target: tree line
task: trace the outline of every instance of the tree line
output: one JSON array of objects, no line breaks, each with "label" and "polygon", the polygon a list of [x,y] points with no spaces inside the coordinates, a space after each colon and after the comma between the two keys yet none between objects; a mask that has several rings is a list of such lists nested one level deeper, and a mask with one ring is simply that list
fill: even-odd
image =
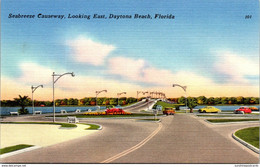
[{"label": "tree line", "polygon": [[[106,105],[118,105],[118,101],[120,105],[126,105],[142,100],[144,97],[136,99],[137,98],[131,97],[122,97],[118,98],[98,97],[96,102],[96,97],[86,97],[81,99],[73,98],[56,99],[55,101],[55,105],[58,106],[85,106]],[[189,97],[188,96],[187,101],[192,101],[198,105],[226,105],[241,104],[248,105],[259,104],[259,98],[257,97],[245,97],[241,96],[235,97],[210,97],[208,98],[204,96],[200,96],[198,97]],[[22,103],[25,103],[24,107],[25,106],[31,106],[32,104],[32,100],[27,96],[20,96],[19,94],[19,98],[14,98],[14,100],[1,100],[1,106],[4,107],[10,107],[21,106],[21,100],[22,98]],[[185,104],[186,102],[186,98],[182,96],[183,97],[175,98],[170,98],[166,99],[173,103],[180,104]],[[54,102],[50,101],[41,101],[35,100],[34,102],[34,106],[52,106]]]},{"label": "tree line", "polygon": [[[128,97],[112,98],[100,97],[96,99],[95,97],[86,97],[81,99],[73,98],[56,99],[55,102],[55,106],[86,106],[105,105],[127,105],[141,100],[144,98],[141,98],[137,99],[132,97]],[[32,106],[32,99],[27,96],[23,96],[19,95],[19,98],[14,98],[14,100],[2,100],[1,102],[1,106],[4,107],[10,107],[21,106],[21,102],[22,104],[23,102],[24,106]],[[34,100],[34,106],[53,106],[53,101],[42,101]]]},{"label": "tree line", "polygon": [[[235,97],[210,97],[208,98],[204,96],[200,96],[198,97],[188,97],[187,99],[195,102],[199,105],[225,105],[240,104],[251,105],[255,104],[259,104],[259,97],[245,97],[241,96]],[[177,98],[169,98],[168,100],[173,102],[176,103],[181,104],[185,104],[186,98],[182,96],[183,97]]]}]

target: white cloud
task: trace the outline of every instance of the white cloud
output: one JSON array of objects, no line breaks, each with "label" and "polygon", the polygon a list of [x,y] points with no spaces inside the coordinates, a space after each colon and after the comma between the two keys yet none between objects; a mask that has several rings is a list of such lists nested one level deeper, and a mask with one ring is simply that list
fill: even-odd
[{"label": "white cloud", "polygon": [[254,60],[256,58],[250,57],[246,57],[242,55],[238,55],[238,54],[226,51],[227,52],[221,52],[216,55],[218,55],[218,59],[214,65],[214,69],[218,72],[230,76],[229,81],[229,82],[234,83],[250,83],[250,80],[246,79],[246,76],[259,76],[259,63],[258,59]]},{"label": "white cloud", "polygon": [[108,66],[109,73],[114,74],[121,76],[126,77],[131,80],[143,80],[144,75],[144,71],[147,65],[145,61],[142,59],[134,59],[122,57],[113,57],[108,60]]},{"label": "white cloud", "polygon": [[116,48],[112,45],[109,45],[96,42],[90,39],[81,36],[76,39],[68,41],[67,42],[68,45],[72,48],[73,52],[73,56],[75,60],[79,62],[88,63],[93,65],[98,66],[103,64],[105,59],[108,55],[111,52]]},{"label": "white cloud", "polygon": [[172,85],[173,83],[187,86],[187,96],[199,96],[204,95],[209,97],[212,96],[216,97],[219,96],[257,96],[257,92],[259,91],[259,87],[255,85],[237,83],[233,81],[229,83],[216,83],[211,79],[197,73],[189,71],[178,71],[174,73],[169,70],[164,69],[160,69],[150,66],[145,60],[141,59],[136,59],[121,57],[113,57],[108,62],[108,72],[112,74],[118,75],[130,81],[133,81],[145,83],[157,84],[157,86],[150,87],[148,88],[143,86],[141,90],[156,91],[161,91],[166,93],[167,97],[177,97],[184,96],[185,92],[180,88],[177,87],[173,88]]},{"label": "white cloud", "polygon": [[[188,86],[187,91],[188,96],[198,96],[202,95],[209,96],[258,96],[259,86],[247,84],[248,80],[244,77],[248,75],[255,76],[259,76],[258,67],[258,61],[250,60],[232,53],[226,52],[223,58],[223,54],[217,64],[214,64],[215,69],[219,72],[230,76],[230,82],[223,84],[214,83],[211,79],[196,73],[189,71],[179,71],[175,73],[166,69],[159,69],[150,65],[149,63],[142,59],[137,59],[122,57],[113,57],[108,60],[107,70],[111,74],[120,76],[128,80],[126,83],[119,80],[110,79],[106,79],[101,76],[91,76],[79,75],[75,72],[76,76],[73,78],[70,76],[63,76],[55,85],[55,98],[79,98],[95,96],[95,91],[106,89],[109,91],[99,96],[116,97],[116,93],[126,91],[128,96],[136,97],[136,91],[158,91],[165,92],[167,97],[178,97],[184,95],[184,91],[180,88],[173,88],[172,85],[174,83]],[[1,78],[1,99],[12,99],[20,94],[23,95],[31,96],[31,85],[43,84],[44,86],[43,90],[39,90],[35,96],[35,99],[44,100],[52,100],[52,78],[51,76],[53,72],[59,73],[68,72],[63,69],[50,68],[36,63],[28,62],[20,64],[21,76],[16,79],[3,76]],[[158,86],[149,87],[133,84],[133,81],[138,82],[155,84]]]},{"label": "white cloud", "polygon": [[[55,83],[55,99],[68,98],[76,98],[91,97],[95,97],[95,91],[106,89],[109,92],[100,94],[99,97],[116,97],[118,92],[127,92],[126,96],[136,97],[136,91],[145,89],[140,86],[133,84],[119,81],[110,79],[105,79],[101,77],[95,77],[79,75],[76,74],[75,78],[70,76],[66,77],[64,76]],[[20,94],[21,95],[25,95],[31,97],[31,84],[24,82],[17,82],[17,80],[4,76],[1,79],[1,99],[12,99],[16,97]],[[38,100],[52,100],[52,82],[45,84],[43,88],[37,89],[34,96]]]},{"label": "white cloud", "polygon": [[108,71],[109,73],[118,75],[126,79],[139,82],[155,84],[162,86],[170,86],[174,83],[176,83],[186,85],[199,85],[204,84],[214,85],[212,80],[208,78],[204,77],[192,72],[186,71],[178,71],[177,73],[173,73],[169,70],[155,68],[148,64],[145,60],[141,59],[136,59],[121,57],[113,57],[115,58],[111,58],[108,62]]},{"label": "white cloud", "polygon": [[[21,75],[18,79],[13,79],[9,77],[3,76],[1,78],[1,99],[13,99],[14,97],[18,97],[19,94],[24,95],[31,97],[31,87],[32,85],[36,86],[42,84],[44,86],[42,90],[38,90],[34,97],[37,99],[48,100],[52,100],[52,74],[54,70],[56,73],[61,74],[68,71],[61,69],[54,69],[40,65],[36,63],[30,62],[20,63]],[[75,77],[71,77],[70,75],[66,75],[59,79],[55,84],[55,99],[62,98],[71,98],[69,97],[78,98],[82,98],[86,96],[91,97],[95,97],[95,91],[100,90],[107,89],[109,93],[100,94],[100,96],[107,96],[111,97],[116,96],[116,93],[126,91],[128,96],[136,96],[136,90],[140,90],[141,86],[129,83],[126,83],[111,79],[105,79],[101,77],[95,76],[97,77],[90,76],[80,75],[75,72]]]},{"label": "white cloud", "polygon": [[25,62],[20,64],[21,73],[22,73],[20,77],[19,76],[18,81],[25,83],[34,84],[46,84],[51,82],[52,81],[52,77],[51,76],[53,72],[53,70],[47,67],[40,65],[36,63],[29,62]]}]

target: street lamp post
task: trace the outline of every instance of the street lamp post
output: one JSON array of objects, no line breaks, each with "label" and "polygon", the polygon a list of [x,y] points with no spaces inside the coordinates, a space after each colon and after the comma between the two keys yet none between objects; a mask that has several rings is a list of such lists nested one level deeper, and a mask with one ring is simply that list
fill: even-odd
[{"label": "street lamp post", "polygon": [[186,92],[187,86],[182,86],[178,84],[173,84],[173,87],[177,86],[182,88],[185,92],[185,99],[186,109],[187,111],[187,96]]},{"label": "street lamp post", "polygon": [[[52,75],[53,79],[53,122],[55,122],[55,105],[54,90],[54,85],[58,80],[59,79],[63,76],[69,74],[73,77],[75,76],[73,72],[70,72],[62,74],[55,74],[55,73],[54,71]],[[56,79],[54,78],[57,77]]]},{"label": "street lamp post", "polygon": [[153,96],[154,92],[150,92],[151,98],[153,98]]},{"label": "street lamp post", "polygon": [[42,87],[43,89],[43,85],[40,85],[36,86],[31,86],[32,92],[32,111],[34,115],[34,103],[33,94],[35,90],[39,87]]},{"label": "street lamp post", "polygon": [[158,93],[157,90],[155,93],[156,96],[155,96],[157,100],[158,96],[157,97]]},{"label": "street lamp post", "polygon": [[117,93],[118,99],[118,107],[119,105],[119,96],[122,94],[126,94],[126,92],[121,92],[123,93]]},{"label": "street lamp post", "polygon": [[[146,100],[147,98],[147,108],[148,106],[147,112],[149,109],[149,102],[148,95],[147,95]],[[142,92],[144,96],[147,92],[147,94],[149,93],[147,90],[146,92]]]},{"label": "street lamp post", "polygon": [[107,90],[103,90],[99,91],[96,91],[96,105],[98,108],[97,99],[97,95],[101,93],[102,92],[107,92]]},{"label": "street lamp post", "polygon": [[137,102],[138,100],[138,94],[143,92],[141,91],[137,91]]}]

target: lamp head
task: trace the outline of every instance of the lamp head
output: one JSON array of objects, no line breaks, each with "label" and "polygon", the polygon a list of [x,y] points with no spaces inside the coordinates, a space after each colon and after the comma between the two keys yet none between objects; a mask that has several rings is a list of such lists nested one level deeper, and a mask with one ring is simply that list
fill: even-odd
[{"label": "lamp head", "polygon": [[74,72],[72,72],[71,75],[73,78],[75,76]]}]

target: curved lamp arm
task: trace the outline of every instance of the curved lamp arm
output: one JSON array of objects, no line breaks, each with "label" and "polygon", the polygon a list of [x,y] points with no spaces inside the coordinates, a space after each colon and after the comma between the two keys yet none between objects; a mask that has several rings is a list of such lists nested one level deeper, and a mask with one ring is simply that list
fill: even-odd
[{"label": "curved lamp arm", "polygon": [[102,92],[107,92],[107,90],[102,90],[100,91],[96,91],[96,95],[100,94]]},{"label": "curved lamp arm", "polygon": [[126,94],[126,92],[121,92],[123,93],[117,93],[118,96],[122,94]]},{"label": "curved lamp arm", "polygon": [[33,94],[34,92],[37,88],[42,87],[43,89],[43,85],[39,85],[35,87],[33,86],[31,86],[32,92]]},{"label": "curved lamp arm", "polygon": [[177,86],[181,87],[186,93],[187,86],[182,86],[178,84],[173,84],[173,87]]},{"label": "curved lamp arm", "polygon": [[142,92],[143,94],[144,95],[149,92],[147,90],[146,92]]},{"label": "curved lamp arm", "polygon": [[52,76],[58,76],[58,78],[55,78],[57,79],[53,82],[56,83],[58,79],[65,75],[70,74],[71,74],[72,78],[73,77],[76,75],[72,72],[65,73],[60,75],[61,74],[55,74],[55,73],[54,71]]}]

